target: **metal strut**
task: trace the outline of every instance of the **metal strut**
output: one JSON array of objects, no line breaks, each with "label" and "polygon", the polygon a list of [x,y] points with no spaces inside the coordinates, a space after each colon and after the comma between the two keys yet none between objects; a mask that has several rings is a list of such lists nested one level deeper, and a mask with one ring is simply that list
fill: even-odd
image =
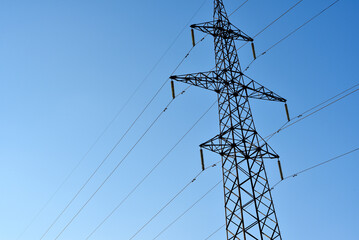
[{"label": "metal strut", "polygon": [[253,39],[231,24],[227,16],[222,0],[214,0],[214,19],[210,22],[192,25],[192,28],[212,35],[214,39],[216,67],[214,71],[174,76],[171,79],[217,92],[220,121],[220,134],[199,146],[203,148],[217,153],[222,156],[222,164],[225,207],[227,240],[247,240],[282,239],[277,220],[263,160],[267,158],[274,159],[280,158],[259,135],[256,130],[249,102],[249,98],[259,99],[280,102],[286,102],[286,100],[243,74],[240,65],[234,40],[248,41],[252,43]]}]

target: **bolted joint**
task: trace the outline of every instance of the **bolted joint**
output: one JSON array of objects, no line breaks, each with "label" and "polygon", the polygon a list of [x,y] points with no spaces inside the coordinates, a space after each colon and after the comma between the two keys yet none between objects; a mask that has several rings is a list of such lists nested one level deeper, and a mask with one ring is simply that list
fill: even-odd
[{"label": "bolted joint", "polygon": [[177,76],[175,75],[171,75],[173,76],[168,77],[173,80],[177,78]]}]

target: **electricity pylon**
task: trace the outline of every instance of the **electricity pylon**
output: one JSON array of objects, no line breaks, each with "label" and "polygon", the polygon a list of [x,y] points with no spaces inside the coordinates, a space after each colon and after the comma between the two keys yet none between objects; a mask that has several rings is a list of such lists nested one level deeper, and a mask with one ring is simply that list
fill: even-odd
[{"label": "electricity pylon", "polygon": [[286,100],[248,77],[242,73],[234,40],[248,41],[252,43],[253,39],[231,24],[226,13],[222,0],[214,0],[214,21],[192,25],[191,28],[201,31],[214,37],[216,67],[214,71],[196,73],[183,75],[171,76],[171,79],[217,92],[220,125],[220,134],[200,145],[200,147],[222,155],[222,163],[227,240],[247,240],[282,239],[281,236],[264,165],[263,159],[279,159],[279,157],[259,135],[255,128],[249,102],[250,98],[281,102],[286,102]]}]

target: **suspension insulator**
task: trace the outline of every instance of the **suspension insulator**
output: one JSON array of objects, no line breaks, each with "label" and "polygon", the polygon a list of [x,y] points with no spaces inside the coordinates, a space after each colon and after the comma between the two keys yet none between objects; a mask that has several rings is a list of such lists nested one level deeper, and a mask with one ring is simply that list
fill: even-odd
[{"label": "suspension insulator", "polygon": [[253,42],[251,42],[252,51],[254,59],[254,61],[257,57],[256,56],[255,47]]},{"label": "suspension insulator", "polygon": [[173,99],[175,99],[175,92],[174,83],[175,82],[171,81],[171,85],[172,95]]},{"label": "suspension insulator", "polygon": [[284,179],[283,173],[280,160],[278,160],[278,165],[280,173],[281,180],[285,180]]},{"label": "suspension insulator", "polygon": [[191,29],[192,43],[192,44],[194,48],[196,44],[195,39],[194,31],[195,30]]},{"label": "suspension insulator", "polygon": [[290,118],[288,107],[288,106],[285,102],[285,108],[288,121],[292,120]]},{"label": "suspension insulator", "polygon": [[203,172],[205,169],[204,160],[203,151],[204,150],[200,149],[201,162],[202,170]]}]

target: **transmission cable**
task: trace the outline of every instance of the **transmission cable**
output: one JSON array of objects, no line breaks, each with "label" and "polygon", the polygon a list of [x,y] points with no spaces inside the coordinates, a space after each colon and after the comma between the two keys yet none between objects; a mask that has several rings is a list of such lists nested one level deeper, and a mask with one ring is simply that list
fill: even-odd
[{"label": "transmission cable", "polygon": [[[298,175],[311,170],[318,167],[329,163],[340,158],[355,152],[359,150],[359,148],[357,148],[350,151],[325,161],[308,168],[307,168],[296,173],[288,176],[286,177],[282,180],[273,185],[274,186],[270,189],[273,190],[274,190],[280,183],[289,179],[290,178],[297,177]],[[224,224],[221,226],[212,233],[207,237],[203,240],[207,240],[209,239],[227,225]]]},{"label": "transmission cable", "polygon": [[[288,179],[288,178],[295,177],[304,172],[308,171],[312,169],[328,163],[359,150],[359,148],[357,148],[353,150],[333,158],[326,161],[318,164],[311,167],[298,172],[294,174],[284,178],[284,180]],[[358,83],[350,88],[346,89],[346,90],[323,102],[307,110],[302,114],[307,113],[316,108],[324,104],[338,96],[339,96],[348,91],[359,85]],[[326,107],[353,93],[354,92],[358,91],[359,89],[357,89],[347,94],[339,99],[336,100],[321,108],[320,110]],[[223,225],[208,237],[205,239],[208,239],[216,233],[222,228],[226,225]],[[271,190],[273,190],[279,183],[283,181],[283,180],[282,180],[272,186]],[[288,127],[295,124],[296,123],[300,121],[295,121],[290,125],[286,126]],[[281,131],[276,131],[275,134],[279,133]],[[182,217],[185,214],[181,214]],[[173,223],[169,224],[173,226]],[[306,117],[302,119],[300,120],[302,120],[306,118]],[[319,111],[319,110],[315,111],[315,112]],[[310,115],[313,114],[312,112]],[[179,219],[175,220],[178,221]],[[300,114],[299,117],[301,116]]]},{"label": "transmission cable", "polygon": [[[288,9],[278,17],[270,23],[267,25],[265,27],[252,37],[254,39],[261,34],[271,26],[284,16],[292,10],[297,6],[303,1],[305,0],[301,0],[297,2]],[[249,43],[247,42],[245,43],[237,49],[237,51]]]},{"label": "transmission cable", "polygon": [[359,150],[359,148],[357,148],[337,156],[325,161],[310,167],[302,170],[286,177],[282,180],[278,182],[274,185],[273,185],[272,189],[273,189],[282,182],[290,178],[292,178],[296,177],[301,174],[305,172],[309,171],[318,167],[329,163],[343,157],[355,152]]},{"label": "transmission cable", "polygon": [[304,23],[281,39],[271,46],[266,50],[256,57],[256,59],[252,60],[246,68],[245,71],[247,71],[252,64],[260,57],[264,55],[269,51],[282,42],[299,30],[306,25],[315,19],[326,11],[340,1],[341,0],[337,0],[322,10]]},{"label": "transmission cable", "polygon": [[[76,195],[74,197],[67,205],[59,215],[49,227],[40,239],[40,240],[44,238],[48,232],[63,214],[82,191],[84,187],[88,184],[89,180],[93,177],[106,160],[108,158],[106,158],[94,172],[90,177],[80,189]],[[126,132],[121,138],[119,142],[116,144],[115,149],[119,143],[120,142],[121,142],[123,138],[143,114],[145,111],[157,96],[170,79],[168,78],[161,86],[142,111],[138,116],[130,127]],[[201,42],[205,39],[206,36],[205,36],[195,44],[195,46],[192,46],[188,53],[185,56],[176,67],[170,75],[173,75],[178,69],[196,46]],[[239,8],[245,4],[242,4],[241,6],[235,10],[232,14],[239,10]],[[204,2],[201,6],[201,8],[204,4]],[[170,104],[173,101],[171,100]],[[194,18],[193,16],[191,20]],[[248,0],[245,2],[246,3]]]},{"label": "transmission cable", "polygon": [[[112,148],[106,156],[89,177],[77,192],[74,196],[68,203],[65,207],[46,230],[42,236],[41,236],[40,240],[44,238],[49,231],[64,213],[78,196],[98,171],[107,160],[122,141],[127,134],[132,128],[135,124],[152,102],[158,94],[165,84],[163,84],[159,90],[157,92],[152,98],[142,111],[132,123],[130,126]],[[154,126],[153,125],[164,112],[163,110],[157,117],[150,127]],[[174,99],[172,99],[168,104],[165,109],[167,109]],[[146,132],[149,130],[148,128]]]},{"label": "transmission cable", "polygon": [[[169,224],[154,238],[151,240],[155,240],[156,239],[162,234],[169,228],[174,224],[196,205],[202,200],[216,187],[221,183],[223,182],[222,180],[217,183],[208,191],[203,195],[194,203],[188,208],[183,212],[174,220]],[[212,236],[222,228],[226,225],[223,225],[213,233],[207,238],[206,239],[210,238]],[[252,200],[248,205],[243,208],[246,209],[252,205],[254,201]]]},{"label": "transmission cable", "polygon": [[[329,99],[316,106],[309,109],[304,112],[305,113],[306,113],[314,109],[319,106],[320,106],[334,98],[350,90],[359,85],[359,84],[357,84],[352,87]],[[174,199],[171,199],[173,200],[168,203],[154,216],[134,235],[129,239],[131,240],[146,226],[162,211],[164,210],[164,208],[168,206]],[[355,151],[359,150],[359,149],[356,149],[354,150],[329,160],[323,163],[316,165],[313,167],[306,169],[305,171],[307,171],[314,168],[324,164],[332,161],[338,158],[349,154]],[[179,194],[183,192],[184,189],[183,188],[176,196],[177,198]],[[217,229],[218,230],[211,235],[212,236],[213,235],[220,230],[223,226],[221,228]],[[167,229],[172,225],[174,224],[174,222],[165,228]],[[290,177],[295,176],[295,174],[285,178],[286,179]],[[178,218],[174,221],[178,221],[180,219]],[[298,122],[299,121],[297,121],[292,124],[292,125]],[[277,184],[278,186],[278,183],[274,185],[274,188]],[[181,214],[182,217],[185,214]],[[303,171],[302,171],[298,173],[302,173]],[[187,185],[185,188],[186,188],[189,186]],[[359,89],[355,90],[355,91],[359,90]],[[161,233],[161,235],[163,231],[164,232],[163,230]],[[209,236],[208,238],[205,239],[209,239]],[[351,91],[350,95],[352,93]],[[346,97],[348,95],[347,93]],[[193,207],[192,205],[191,209]]]},{"label": "transmission cable", "polygon": [[[297,2],[288,9],[278,17],[270,23],[267,25],[256,34],[254,35],[253,39],[260,35],[261,34],[271,26],[288,13],[301,3],[301,2],[305,0],[301,0]],[[236,50],[237,52],[243,47],[249,43],[247,42],[246,42]],[[228,16],[230,16],[236,12],[239,8],[237,9]],[[210,34],[206,34],[204,38],[208,36]],[[248,70],[248,66],[244,71],[244,72]],[[214,66],[211,70],[215,69],[215,67]],[[240,7],[243,5],[244,5],[243,3]]]},{"label": "transmission cable", "polygon": [[108,215],[104,218],[86,238],[86,240],[90,238],[110,217],[124,204],[129,197],[133,194],[158,167],[168,156],[183,140],[193,129],[211,109],[212,109],[216,102],[213,103],[200,117],[189,129],[175,144],[157,163],[141,180],[126,196]]},{"label": "transmission cable", "polygon": [[[147,109],[152,103],[170,79],[168,77],[166,80],[160,87],[154,95],[133,122],[123,135],[121,137],[108,154],[98,166],[95,170],[86,181],[75,195],[70,201],[56,218],[47,229],[40,239],[40,240],[44,238],[48,232],[64,213],[73,202],[78,196],[89,182],[102,166],[106,161],[108,158],[117,147],[122,141],[124,138],[133,127],[135,124],[141,117]],[[186,55],[182,59],[172,72],[171,75],[173,75],[188,57],[194,48],[199,43],[201,42],[205,39],[203,37],[196,45],[191,47],[191,48]],[[170,105],[173,101],[173,98],[169,103]]]},{"label": "transmission cable", "polygon": [[[310,22],[320,15],[340,0],[337,0],[312,18],[306,22],[298,28],[282,39],[268,49],[265,53],[260,55],[263,55],[274,47],[304,26],[308,23]],[[255,35],[255,37],[261,34],[262,33],[273,24],[290,11],[295,7],[301,2],[304,0],[301,0],[294,5],[284,13],[278,18],[268,25],[265,28]],[[195,205],[201,200],[202,200],[204,196],[203,197],[188,209],[172,222],[153,239],[153,240],[157,238],[165,231],[177,221]],[[342,156],[346,155],[355,151],[359,150],[359,149],[356,149],[352,151],[335,158],[327,161],[324,163],[319,164],[311,168],[309,168],[303,171],[307,171],[314,168],[334,160]],[[221,229],[221,228],[225,226],[224,224],[207,238],[205,239],[208,239]],[[341,99],[347,96],[356,91],[359,90],[359,89],[358,89],[354,91],[341,98]],[[293,124],[286,126],[288,127],[298,122],[299,121],[297,121],[292,123]],[[246,71],[248,68],[247,66]],[[332,102],[330,105],[333,104]],[[316,112],[319,111],[318,109]]]},{"label": "transmission cable", "polygon": [[243,4],[244,5],[250,0],[247,0],[245,1],[238,7],[230,14],[229,15],[228,17],[232,16],[235,12],[237,12],[242,6],[243,8]]},{"label": "transmission cable", "polygon": [[[147,108],[152,102],[156,96],[157,96],[164,86],[169,80],[168,78],[165,82],[156,93],[154,96],[146,106],[144,110],[143,110],[139,116],[135,121],[139,120],[138,119],[144,112]],[[193,50],[193,46],[188,53],[182,60],[179,64],[175,69],[171,75],[176,71],[183,62],[189,55],[189,53]],[[56,239],[58,238],[67,227],[82,210],[83,208],[80,209],[80,210],[70,222],[57,237]],[[235,12],[247,2],[249,1],[247,0],[231,14],[231,15]],[[205,36],[198,42],[202,42],[205,38],[207,36]],[[131,129],[133,125],[131,125],[130,129]],[[85,204],[86,206],[88,202],[86,202]],[[49,227],[51,228],[53,225],[53,224]],[[275,21],[270,24],[270,25],[274,23]],[[73,199],[70,204],[71,204],[74,199]],[[69,207],[67,206],[65,210]],[[269,26],[265,27],[268,28],[268,27]],[[172,102],[171,100],[170,104]],[[77,197],[76,195],[75,199]],[[263,32],[265,29],[262,31]],[[62,212],[61,215],[63,214]],[[45,233],[46,234],[48,231]],[[101,189],[101,186],[100,187]]]},{"label": "transmission cable", "polygon": [[[302,1],[299,1],[290,8],[276,19],[273,21],[263,29],[254,36],[256,37],[262,33],[272,25],[286,14],[296,7],[297,5],[303,1],[304,0],[300,0]],[[130,239],[130,240],[134,238],[133,237],[137,235],[139,233],[137,233],[131,238]],[[331,7],[330,5],[328,8]],[[141,230],[144,228],[139,229]],[[206,34],[205,38],[207,36]],[[277,44],[279,44],[278,42]]]},{"label": "transmission cable", "polygon": [[[315,106],[307,110],[301,114],[297,116],[290,121],[287,122],[283,125],[276,131],[264,138],[267,141],[273,137],[275,135],[287,128],[301,121],[318,112],[345,98],[359,90],[359,88],[357,88],[350,92],[344,95],[343,94],[353,89],[354,88],[359,86],[359,84],[355,84],[355,85],[334,96]],[[340,98],[336,98],[340,96],[342,96]],[[334,99],[336,99],[334,101],[330,101]],[[325,105],[324,106],[325,103],[329,103]],[[312,110],[317,109],[314,111]]]},{"label": "transmission cable", "polygon": [[125,103],[111,120],[100,134],[95,140],[80,160],[65,178],[56,190],[41,208],[17,238],[17,240],[21,238],[24,234],[41,214],[62,188],[67,182],[93,149],[108,130],[113,124],[127,106],[144,83],[158,66],[159,64],[172,48],[188,26],[193,19],[199,12],[203,7],[207,0],[204,0],[200,6],[190,19],[175,38],[170,45],[161,56],[152,68],[136,88],[130,96]]},{"label": "transmission cable", "polygon": [[223,228],[227,225],[225,224],[222,225],[222,226],[217,229],[211,234],[206,238],[203,240],[208,240],[209,239]]},{"label": "transmission cable", "polygon": [[[301,171],[297,173],[285,178],[286,180],[290,177],[294,177],[301,173],[305,172],[317,167],[335,160],[339,158],[359,150],[359,148],[358,148],[351,151],[336,157],[314,166]],[[340,0],[337,0],[325,9],[298,28],[285,37],[268,49],[265,53],[260,55],[263,55],[274,47],[304,26],[308,23],[313,20]],[[152,240],[156,239],[165,231],[176,222],[186,213],[191,209],[201,200],[210,192],[208,192],[197,201],[189,208],[177,218],[172,222],[154,238]],[[260,34],[266,29],[280,18],[283,16],[296,6],[303,1],[299,1],[292,7],[288,10],[277,19],[269,25],[262,31],[257,34],[256,37]],[[208,237],[205,239],[208,239],[226,225],[223,225]],[[354,91],[335,101],[335,102],[353,93],[359,89],[358,89]],[[299,121],[296,121],[286,127],[288,127],[298,122]],[[273,190],[276,185],[278,185],[278,183],[272,187]],[[216,187],[221,181],[214,186]],[[314,114],[313,112],[309,115]],[[210,190],[211,191],[212,191],[214,187]],[[249,68],[247,67],[246,71]],[[334,102],[330,104],[329,105],[330,105],[334,103]],[[322,107],[320,110],[323,109]],[[316,112],[319,111],[318,109]]]},{"label": "transmission cable", "polygon": [[[175,99],[171,99],[164,109],[160,112],[145,131],[130,149],[126,154],[118,163],[102,182],[99,186],[92,194],[76,213],[65,226],[56,237],[55,240],[58,239],[67,228],[77,217],[98,192],[109,179],[116,171],[127,158],[129,155],[141,141],[148,132],[154,125],[159,119],[168,109],[174,100]],[[177,98],[181,95],[186,91],[184,91],[179,94],[175,97]]]},{"label": "transmission cable", "polygon": [[221,161],[218,161],[218,162],[206,168],[202,171],[195,175],[195,177],[190,181],[179,191],[159,210],[138,230],[137,230],[135,234],[134,234],[128,239],[131,240],[137,235],[151,222],[164,210],[182,193],[193,183],[202,175],[202,173],[211,168],[213,168],[217,166]]},{"label": "transmission cable", "polygon": [[154,240],[156,239],[161,235],[169,228],[174,224],[181,218],[189,211],[195,206],[202,200],[212,191],[221,183],[222,183],[222,180],[218,182],[209,190],[194,203],[188,208],[180,215],[174,220],[169,224],[158,234],[151,240]]},{"label": "transmission cable", "polygon": [[[100,226],[119,208],[126,200],[142,183],[145,179],[143,179],[143,181],[139,182],[141,183],[134,188],[131,192],[113,211],[113,212],[110,213],[102,223],[98,226],[96,228],[86,239],[87,239],[92,236],[91,235],[95,233]],[[193,46],[187,54],[180,62],[171,75],[174,74],[174,73],[184,61],[189,55],[192,50],[193,50],[194,46]],[[243,5],[249,1],[250,0],[246,0],[245,2],[240,5],[237,9],[230,14],[231,15],[238,11]],[[156,96],[159,92],[169,80],[168,78],[166,81],[161,87],[155,95]],[[204,40],[208,34],[207,33],[197,44],[196,42],[195,47],[196,45]],[[154,169],[150,170],[152,171],[144,178],[147,178]],[[183,32],[185,28],[181,31]],[[189,85],[189,87],[187,89],[191,87]],[[153,101],[150,101],[150,102],[151,103]],[[66,225],[65,229],[67,227]],[[213,104],[211,107],[212,108]],[[152,100],[154,99],[150,99]],[[71,220],[70,222],[72,222]],[[209,109],[208,110],[209,112]]]}]

